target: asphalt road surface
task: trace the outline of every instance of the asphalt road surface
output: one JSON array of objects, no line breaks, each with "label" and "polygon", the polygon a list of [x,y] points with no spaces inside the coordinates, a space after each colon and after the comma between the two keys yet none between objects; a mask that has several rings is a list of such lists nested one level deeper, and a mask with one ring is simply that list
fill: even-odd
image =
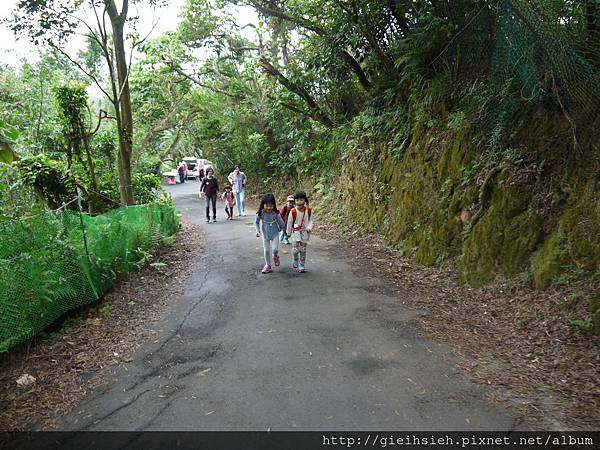
[{"label": "asphalt road surface", "polygon": [[90,394],[60,425],[61,430],[461,430],[511,430],[518,426],[511,416],[484,400],[481,390],[443,359],[444,348],[417,336],[410,322],[415,316],[396,299],[375,293],[379,280],[356,275],[334,242],[311,237],[307,254],[307,273],[299,274],[291,269],[291,247],[282,246],[282,266],[266,276],[260,273],[263,264],[261,241],[254,236],[254,210],[234,221],[226,221],[222,203],[218,204],[218,223],[205,224],[204,205],[197,197],[197,182],[168,188],[185,220],[199,224],[208,232],[204,252],[184,293],[155,327],[159,337],[139,348],[133,361],[113,369],[114,381]]}]

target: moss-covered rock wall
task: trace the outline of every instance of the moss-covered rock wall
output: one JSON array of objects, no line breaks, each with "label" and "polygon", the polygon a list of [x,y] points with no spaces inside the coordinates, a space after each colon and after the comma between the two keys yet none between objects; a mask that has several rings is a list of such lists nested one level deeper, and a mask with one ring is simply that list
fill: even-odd
[{"label": "moss-covered rock wall", "polygon": [[[491,282],[499,272],[512,277],[520,275],[529,280],[539,289],[597,271],[600,267],[600,212],[599,191],[594,179],[587,180],[581,173],[562,178],[559,191],[554,193],[544,177],[549,177],[548,169],[532,174],[532,169],[504,161],[491,168],[484,166],[476,151],[472,132],[467,126],[442,137],[433,137],[424,132],[414,132],[409,148],[399,157],[383,153],[367,162],[359,158],[346,158],[339,168],[337,191],[346,214],[345,220],[369,230],[382,233],[388,242],[419,263],[426,265],[436,265],[448,258],[455,258],[463,281],[478,286]],[[563,200],[557,205],[545,208],[543,199],[558,197]]]}]

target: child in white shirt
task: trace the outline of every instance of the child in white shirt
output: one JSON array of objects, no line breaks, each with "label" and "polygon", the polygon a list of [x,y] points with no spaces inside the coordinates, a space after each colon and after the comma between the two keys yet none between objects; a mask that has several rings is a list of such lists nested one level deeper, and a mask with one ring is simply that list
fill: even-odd
[{"label": "child in white shirt", "polygon": [[287,221],[286,235],[292,243],[292,248],[293,260],[292,267],[300,273],[305,273],[307,243],[308,243],[313,226],[312,217],[312,210],[308,206],[308,199],[305,192],[298,192],[294,195],[295,207],[290,210]]}]

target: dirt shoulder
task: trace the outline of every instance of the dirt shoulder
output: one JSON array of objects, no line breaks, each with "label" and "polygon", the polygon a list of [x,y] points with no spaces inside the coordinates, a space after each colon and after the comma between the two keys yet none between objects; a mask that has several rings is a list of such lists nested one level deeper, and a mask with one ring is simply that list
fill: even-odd
[{"label": "dirt shoulder", "polygon": [[[198,226],[184,223],[171,245],[163,245],[153,251],[153,261],[143,269],[124,275],[115,285],[112,291],[97,303],[72,313],[65,321],[62,329],[46,338],[21,346],[2,356],[0,363],[0,430],[49,429],[62,416],[76,406],[88,392],[109,381],[108,369],[112,366],[131,361],[133,354],[140,345],[155,334],[151,326],[185,289],[185,282],[198,261],[204,234]],[[25,374],[31,375],[37,381],[25,387],[18,387],[16,380]],[[196,252],[185,251],[186,244],[195,241]]]},{"label": "dirt shoulder", "polygon": [[469,379],[486,387],[488,400],[502,405],[521,418],[539,421],[551,429],[597,429],[600,425],[600,389],[596,381],[600,379],[600,337],[566,324],[570,320],[587,318],[586,306],[590,295],[600,290],[600,278],[581,280],[545,291],[535,291],[514,280],[498,278],[492,284],[477,289],[458,283],[458,274],[451,268],[430,268],[416,265],[386,245],[380,237],[364,234],[358,231],[342,230],[330,223],[320,222],[317,232],[321,237],[340,242],[340,251],[354,262],[355,271],[382,279],[381,290],[395,297],[405,306],[420,313],[415,323],[422,334],[451,348],[451,362],[461,368]]}]

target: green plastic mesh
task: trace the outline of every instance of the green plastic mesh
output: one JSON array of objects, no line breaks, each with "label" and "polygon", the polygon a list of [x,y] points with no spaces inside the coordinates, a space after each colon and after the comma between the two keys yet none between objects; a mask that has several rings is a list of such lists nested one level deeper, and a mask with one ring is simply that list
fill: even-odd
[{"label": "green plastic mesh", "polygon": [[175,208],[166,204],[151,204],[120,208],[95,217],[71,211],[50,212],[21,221],[0,223],[0,339],[0,353],[33,337],[67,312],[95,301],[112,286],[118,274],[137,268],[147,261],[148,251],[165,237],[174,234],[179,226]]},{"label": "green plastic mesh", "polygon": [[451,18],[457,30],[453,38],[443,52],[443,58],[435,58],[438,69],[445,67],[451,68],[457,81],[471,80],[470,75],[479,79],[486,76],[489,82],[485,84],[494,95],[494,101],[486,105],[480,125],[493,142],[505,144],[503,136],[491,136],[497,133],[511,133],[514,129],[514,117],[525,105],[544,103],[547,108],[553,108],[567,119],[579,144],[584,146],[597,141],[597,132],[600,125],[600,0],[495,0],[474,2],[452,2]]},{"label": "green plastic mesh", "polygon": [[579,136],[586,137],[599,124],[600,106],[600,38],[598,31],[600,24],[600,1],[592,0],[574,2],[551,0],[501,0],[498,4],[498,13],[496,29],[496,43],[492,65],[492,80],[501,85],[511,80],[519,80],[521,100],[532,100],[546,97],[555,99]]}]

